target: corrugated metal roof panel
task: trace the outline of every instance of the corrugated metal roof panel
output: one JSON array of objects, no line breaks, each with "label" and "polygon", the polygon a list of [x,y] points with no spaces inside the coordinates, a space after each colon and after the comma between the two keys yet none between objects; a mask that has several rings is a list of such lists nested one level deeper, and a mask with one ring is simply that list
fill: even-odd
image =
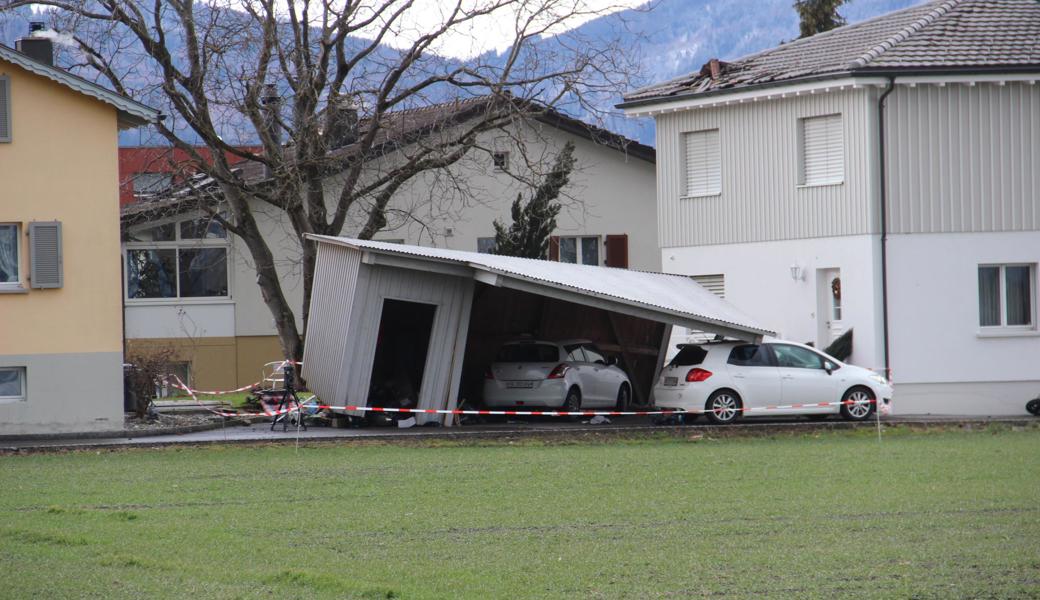
[{"label": "corrugated metal roof panel", "polygon": [[322,242],[337,244],[386,255],[410,257],[471,267],[476,270],[491,273],[610,300],[660,313],[665,322],[669,316],[678,316],[709,323],[716,323],[757,335],[775,335],[755,320],[686,276],[636,271],[625,269],[590,266],[445,249],[414,246],[337,237],[310,235],[310,239]]}]

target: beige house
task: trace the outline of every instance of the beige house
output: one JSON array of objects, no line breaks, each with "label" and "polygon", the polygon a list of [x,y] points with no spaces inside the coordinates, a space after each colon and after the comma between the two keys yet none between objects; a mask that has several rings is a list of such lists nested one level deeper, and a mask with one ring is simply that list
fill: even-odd
[{"label": "beige house", "polygon": [[113,290],[120,280],[117,148],[119,130],[157,120],[157,111],[52,66],[50,40],[28,38],[19,41],[17,50],[0,45],[0,294],[0,435],[122,429],[123,412],[122,385],[122,319],[119,296]]},{"label": "beige house", "polygon": [[[511,202],[521,193],[531,195],[526,164],[551,159],[568,140],[575,145],[576,166],[564,195],[551,255],[557,260],[651,271],[660,271],[655,204],[655,155],[651,148],[553,112],[535,119],[481,135],[476,149],[449,169],[420,175],[394,196],[388,224],[374,239],[457,250],[485,251],[494,238],[493,220],[509,223]],[[176,217],[145,202],[124,208],[125,318],[129,352],[139,348],[178,347],[181,372],[200,389],[226,389],[257,381],[262,364],[282,357],[271,315],[256,284],[256,275],[248,250],[217,227],[198,220],[202,212],[181,211]],[[282,212],[257,202],[253,208],[273,250],[284,289],[299,317],[303,294],[299,267],[300,247]],[[423,110],[440,115],[469,107],[466,101],[410,112],[410,122],[424,122]],[[344,234],[360,231],[364,215],[358,215],[344,228]],[[326,187],[330,196],[339,189],[336,175],[328,177]],[[370,166],[374,171],[386,167],[378,159]]]}]

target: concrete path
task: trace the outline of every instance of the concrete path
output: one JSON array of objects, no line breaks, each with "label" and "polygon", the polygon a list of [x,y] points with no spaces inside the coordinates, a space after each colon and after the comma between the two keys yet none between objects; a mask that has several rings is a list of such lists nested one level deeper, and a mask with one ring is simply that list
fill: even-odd
[{"label": "concrete path", "polygon": [[[0,451],[75,449],[79,448],[146,447],[181,445],[233,443],[294,443],[333,442],[339,440],[399,440],[439,438],[444,439],[469,439],[532,436],[567,436],[593,433],[622,435],[654,431],[699,430],[742,431],[753,432],[759,430],[823,430],[874,427],[876,422],[848,423],[835,418],[813,423],[803,418],[790,417],[770,419],[747,419],[736,425],[720,426],[708,425],[702,420],[692,425],[668,426],[653,425],[649,418],[614,418],[610,424],[593,425],[579,422],[574,423],[557,420],[512,422],[451,427],[416,427],[405,429],[383,427],[341,429],[328,427],[312,427],[299,432],[291,428],[284,433],[279,425],[274,432],[270,430],[270,423],[256,423],[246,426],[240,425],[176,435],[125,437],[0,440]],[[909,424],[926,425],[983,425],[991,423],[1006,423],[1016,425],[1040,424],[1040,419],[1029,416],[1015,417],[903,415],[881,419],[883,425]]]}]

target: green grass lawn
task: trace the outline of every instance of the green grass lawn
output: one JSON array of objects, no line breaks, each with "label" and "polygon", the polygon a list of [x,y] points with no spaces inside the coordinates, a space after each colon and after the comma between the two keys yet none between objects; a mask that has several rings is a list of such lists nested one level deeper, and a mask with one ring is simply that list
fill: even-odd
[{"label": "green grass lawn", "polygon": [[440,442],[421,446],[355,445],[300,447],[216,447],[0,457],[0,597],[209,598],[634,598],[741,597],[1013,598],[1040,597],[1040,427],[964,432],[889,430],[880,446],[872,430],[770,438],[670,439],[554,445],[537,442],[473,446]]}]

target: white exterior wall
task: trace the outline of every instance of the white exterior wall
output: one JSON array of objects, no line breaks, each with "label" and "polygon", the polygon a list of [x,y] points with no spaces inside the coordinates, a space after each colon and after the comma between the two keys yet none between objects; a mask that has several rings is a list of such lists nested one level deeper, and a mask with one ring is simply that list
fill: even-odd
[{"label": "white exterior wall", "polygon": [[[866,234],[876,232],[880,220],[872,202],[876,185],[875,103],[876,89],[866,88],[781,98],[782,90],[778,90],[776,99],[689,110],[657,116],[658,216],[661,247],[673,247]],[[836,185],[799,186],[799,119],[841,113],[844,142],[844,183]],[[685,165],[681,133],[719,129],[721,165],[721,193],[716,196],[685,198]]]},{"label": "white exterior wall", "polygon": [[[725,278],[725,299],[765,325],[776,329],[779,338],[801,343],[812,342],[822,347],[818,336],[819,276],[824,269],[841,269],[843,326],[854,328],[854,352],[849,362],[868,368],[883,368],[883,350],[880,343],[879,264],[876,258],[880,238],[873,235],[863,235],[741,244],[715,245],[662,249],[664,272],[691,275],[723,274]],[[674,352],[674,345],[684,340],[685,330],[674,328],[670,354]],[[795,280],[790,273],[792,264],[801,267],[804,279]]]},{"label": "white exterior wall", "polygon": [[[520,127],[520,132],[491,131],[479,135],[477,147],[510,152],[510,170],[524,180],[538,179],[524,164],[529,161],[539,164],[544,172],[567,140],[574,142],[576,165],[559,200],[563,206],[553,236],[600,236],[600,262],[605,261],[604,235],[628,234],[629,269],[659,272],[661,264],[658,248],[654,164],[547,125],[538,123]],[[405,243],[467,251],[478,251],[477,238],[494,236],[493,222],[497,219],[507,226],[512,222],[509,208],[519,193],[528,199],[533,191],[529,184],[508,173],[495,170],[489,153],[474,151],[449,168],[420,175],[396,193],[390,207],[388,227],[374,237],[378,240],[401,240]],[[351,235],[362,228],[366,213],[355,212],[342,235]],[[335,178],[330,180],[329,193],[334,195],[338,189]],[[372,171],[388,170],[390,166],[373,165]],[[523,155],[518,148],[518,138],[523,142]]]},{"label": "white exterior wall", "polygon": [[1002,334],[980,331],[978,305],[978,264],[1040,263],[1040,231],[1025,232],[893,235],[889,239],[890,339],[893,376],[897,384],[896,409],[902,413],[988,414],[993,415],[1023,414],[1025,402],[1040,395],[1040,333],[1037,329],[1036,295],[1040,282],[1034,279],[1033,327],[1031,331]]}]

